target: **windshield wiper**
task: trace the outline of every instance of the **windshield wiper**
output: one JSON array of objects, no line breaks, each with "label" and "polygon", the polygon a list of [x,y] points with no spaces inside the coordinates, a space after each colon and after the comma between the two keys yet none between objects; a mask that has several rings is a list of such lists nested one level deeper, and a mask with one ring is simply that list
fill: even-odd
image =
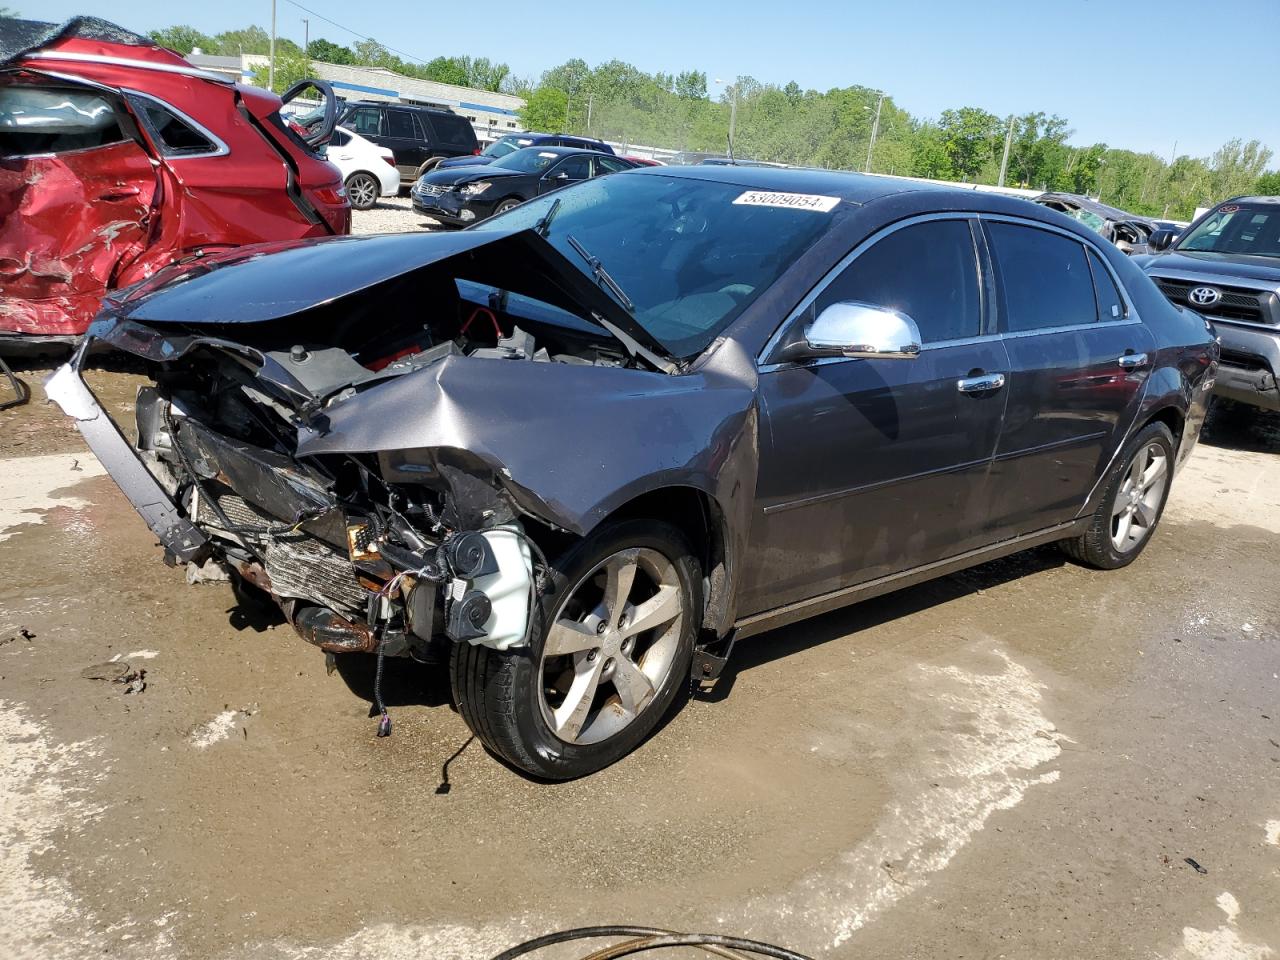
[{"label": "windshield wiper", "polygon": [[600,259],[590,254],[580,242],[573,235],[565,234],[565,241],[586,261],[598,283],[608,288],[627,311],[634,314],[635,306],[622,288],[612,277],[603,265]]},{"label": "windshield wiper", "polygon": [[552,221],[558,212],[562,202],[561,198],[556,198],[547,211],[534,225],[533,230],[541,237],[546,238]]}]

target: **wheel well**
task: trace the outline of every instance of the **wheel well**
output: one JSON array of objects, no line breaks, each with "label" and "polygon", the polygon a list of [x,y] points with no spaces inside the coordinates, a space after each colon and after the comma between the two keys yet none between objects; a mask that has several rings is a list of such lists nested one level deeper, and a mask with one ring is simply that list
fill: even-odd
[{"label": "wheel well", "polygon": [[626,503],[608,516],[607,521],[630,519],[659,520],[673,525],[686,536],[703,570],[704,584],[703,629],[713,629],[727,600],[727,573],[725,551],[725,526],[722,512],[714,500],[701,491],[691,487],[676,486],[663,488],[642,495]]},{"label": "wheel well", "polygon": [[1144,427],[1152,423],[1159,422],[1163,423],[1168,427],[1174,438],[1175,443],[1180,442],[1185,422],[1185,417],[1176,407],[1166,406],[1154,412],[1143,425]]}]

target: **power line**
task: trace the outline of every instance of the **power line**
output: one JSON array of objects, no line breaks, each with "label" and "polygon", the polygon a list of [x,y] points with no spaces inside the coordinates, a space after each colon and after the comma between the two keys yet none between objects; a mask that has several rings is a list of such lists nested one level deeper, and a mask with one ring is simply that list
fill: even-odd
[{"label": "power line", "polygon": [[375,38],[364,34],[327,17],[304,5],[293,0],[285,0],[291,5],[337,28],[353,35],[361,39],[370,41],[378,44],[388,51],[417,62],[425,64],[430,61],[382,43]]}]

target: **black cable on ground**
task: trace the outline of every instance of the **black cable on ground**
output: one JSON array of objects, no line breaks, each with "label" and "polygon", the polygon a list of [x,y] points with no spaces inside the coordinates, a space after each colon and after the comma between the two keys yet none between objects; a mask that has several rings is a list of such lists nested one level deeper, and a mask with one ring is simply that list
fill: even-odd
[{"label": "black cable on ground", "polygon": [[0,357],[0,371],[10,383],[15,395],[15,399],[0,402],[0,411],[22,405],[28,402],[30,398],[30,390],[27,384],[16,376],[4,361],[3,357]]},{"label": "black cable on ground", "polygon": [[804,955],[759,941],[711,934],[683,934],[655,928],[625,925],[604,925],[582,928],[545,935],[512,948],[494,957],[493,960],[512,960],[551,946],[576,940],[606,937],[635,937],[644,938],[597,951],[590,956],[615,958],[650,950],[680,947],[717,947],[784,960],[811,960]]}]

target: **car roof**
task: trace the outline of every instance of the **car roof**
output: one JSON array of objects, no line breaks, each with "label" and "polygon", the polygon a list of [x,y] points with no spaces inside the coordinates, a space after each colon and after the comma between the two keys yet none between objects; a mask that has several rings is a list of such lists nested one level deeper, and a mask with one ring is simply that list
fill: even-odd
[{"label": "car roof", "polygon": [[1242,196],[1233,198],[1229,201],[1223,201],[1225,202],[1259,204],[1280,204],[1280,196],[1269,196]]},{"label": "car roof", "polygon": [[393,107],[453,116],[461,116],[450,109],[422,104],[393,101],[358,99],[344,100],[345,106],[360,106]]},{"label": "car roof", "polygon": [[595,155],[605,155],[601,151],[584,148],[554,145],[533,145],[520,149],[527,150],[536,150],[542,153],[554,153],[558,155],[586,154]]},{"label": "car roof", "polygon": [[864,204],[885,196],[921,191],[970,194],[975,191],[962,191],[928,183],[850,172],[802,168],[751,167],[723,164],[655,167],[635,171],[633,175],[652,176],[673,176],[739,185],[749,188],[773,191],[828,195],[859,204]]}]

